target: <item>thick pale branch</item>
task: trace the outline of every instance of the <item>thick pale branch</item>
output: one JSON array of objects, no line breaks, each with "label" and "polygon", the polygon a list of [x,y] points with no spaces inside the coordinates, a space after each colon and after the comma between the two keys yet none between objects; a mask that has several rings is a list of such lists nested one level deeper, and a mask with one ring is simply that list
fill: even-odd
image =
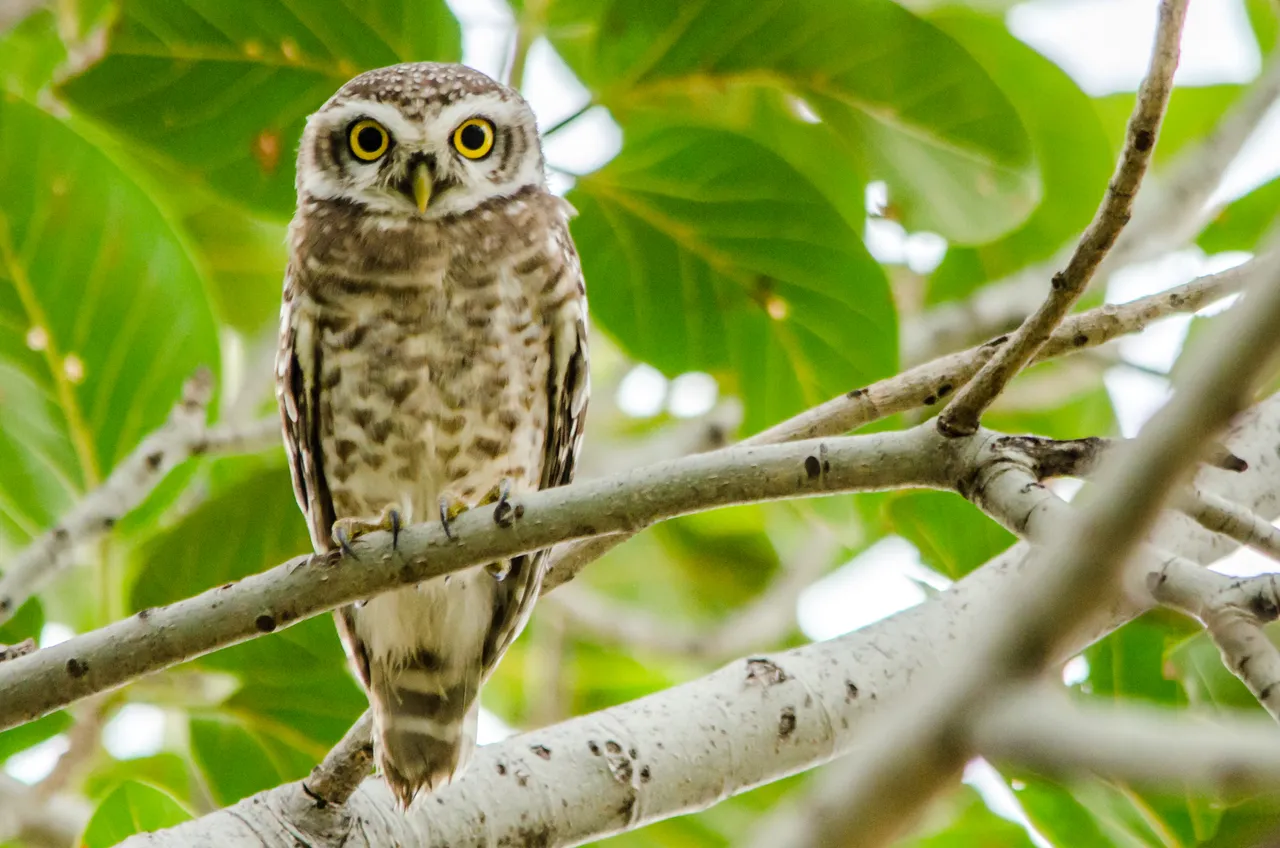
[{"label": "thick pale branch", "polygon": [[[367,780],[344,808],[319,808],[298,784],[285,785],[170,831],[134,838],[127,845],[196,848],[231,845],[294,846],[299,838],[318,848],[377,848],[393,843],[460,848],[508,844],[573,845],[705,807],[747,788],[819,764],[841,753],[856,753],[881,703],[898,704],[906,693],[933,694],[938,672],[969,656],[975,636],[987,626],[988,602],[1013,579],[1042,580],[1044,564],[1028,557],[1021,544],[927,602],[839,639],[732,665],[714,675],[623,705],[483,748],[458,782],[401,817],[380,780]],[[1279,395],[1244,415],[1228,443],[1250,466],[1240,475],[1206,468],[1200,472],[1201,487],[1228,493],[1257,510],[1275,510],[1280,489],[1280,399]],[[1200,563],[1215,560],[1232,550],[1227,540],[1169,512],[1159,541]],[[1059,662],[1144,609],[1136,599],[1096,614],[1056,658]]]},{"label": "thick pale branch", "polygon": [[28,597],[70,563],[74,548],[108,533],[117,521],[145,500],[170,471],[191,456],[207,453],[246,453],[280,443],[280,426],[276,418],[242,427],[220,426],[206,427],[206,410],[213,391],[212,374],[203,370],[185,383],[182,397],[164,425],[146,437],[126,459],[119,463],[102,485],[85,496],[52,528],[7,563],[0,581],[0,624],[10,618]]},{"label": "thick pale branch", "polygon": [[1148,72],[1139,90],[1135,108],[1129,120],[1126,139],[1117,167],[1093,220],[1085,230],[1064,270],[1053,276],[1048,297],[953,400],[937,419],[940,430],[948,435],[969,435],[976,431],[983,412],[1034,356],[1085,290],[1100,264],[1129,220],[1136,195],[1152,155],[1173,85],[1172,79],[1178,63],[1181,35],[1187,7],[1187,0],[1165,0],[1160,5],[1158,30]]},{"label": "thick pale branch", "polygon": [[633,532],[656,521],[711,508],[747,502],[909,486],[946,487],[955,450],[925,427],[908,431],[761,447],[742,447],[694,456],[611,477],[533,493],[512,502],[512,520],[497,525],[492,508],[470,510],[452,525],[452,540],[437,522],[406,527],[393,551],[389,532],[372,533],[354,543],[355,561],[338,553],[304,557],[172,605],[148,611],[68,641],[0,664],[0,730],[28,721],[88,695],[388,589],[549,546],[564,540],[617,531]]}]

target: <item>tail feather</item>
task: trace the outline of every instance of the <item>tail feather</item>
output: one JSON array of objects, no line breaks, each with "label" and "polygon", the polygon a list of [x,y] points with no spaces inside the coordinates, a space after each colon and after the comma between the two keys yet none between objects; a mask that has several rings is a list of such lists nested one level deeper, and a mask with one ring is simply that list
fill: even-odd
[{"label": "tail feather", "polygon": [[402,807],[407,808],[419,789],[434,791],[446,785],[462,770],[475,747],[478,708],[479,670],[441,669],[437,663],[419,659],[401,668],[392,668],[376,663],[371,669],[370,699],[373,706],[375,725],[375,759],[379,769]]}]

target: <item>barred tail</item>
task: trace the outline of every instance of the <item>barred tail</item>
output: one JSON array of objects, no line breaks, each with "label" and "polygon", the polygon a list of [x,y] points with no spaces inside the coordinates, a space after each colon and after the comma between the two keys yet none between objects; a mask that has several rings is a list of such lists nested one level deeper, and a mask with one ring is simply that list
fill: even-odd
[{"label": "barred tail", "polygon": [[475,747],[478,712],[479,669],[444,668],[426,652],[407,666],[392,668],[377,663],[371,667],[369,692],[375,720],[374,745],[377,766],[402,807],[407,808],[417,792],[424,788],[429,792],[448,784],[465,765]]}]

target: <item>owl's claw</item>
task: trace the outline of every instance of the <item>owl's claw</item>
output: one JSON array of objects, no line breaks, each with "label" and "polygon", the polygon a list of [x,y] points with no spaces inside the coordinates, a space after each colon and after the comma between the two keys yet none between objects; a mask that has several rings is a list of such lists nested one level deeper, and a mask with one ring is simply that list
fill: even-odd
[{"label": "owl's claw", "polygon": [[496,504],[493,515],[495,523],[505,528],[511,526],[513,509],[509,502],[512,491],[513,481],[511,477],[504,477],[478,502],[477,506],[483,506],[491,504]]},{"label": "owl's claw", "polygon": [[398,548],[398,540],[402,526],[401,511],[394,505],[388,505],[376,519],[368,519],[349,517],[340,518],[334,523],[331,533],[332,537],[344,554],[353,558],[357,558],[350,543],[371,532],[382,530],[391,532],[393,539],[393,550]]},{"label": "owl's claw", "polygon": [[439,512],[441,524],[447,538],[451,541],[456,540],[457,536],[452,532],[451,525],[458,516],[471,508],[457,496],[447,493],[440,496],[439,505]]}]

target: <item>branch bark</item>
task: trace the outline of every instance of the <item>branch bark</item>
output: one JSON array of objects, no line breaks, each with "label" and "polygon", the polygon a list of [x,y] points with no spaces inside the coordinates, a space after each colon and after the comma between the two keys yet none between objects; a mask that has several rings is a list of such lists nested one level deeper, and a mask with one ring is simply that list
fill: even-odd
[{"label": "branch bark", "polygon": [[262,573],[162,608],[145,610],[128,619],[0,664],[0,730],[29,721],[85,696],[113,688],[135,678],[389,589],[550,546],[567,539],[620,531],[635,532],[653,522],[714,507],[765,500],[910,486],[946,487],[957,451],[926,429],[795,443],[784,446],[742,447],[694,456],[611,477],[533,493],[511,502],[510,520],[497,524],[493,508],[470,510],[451,525],[452,540],[437,522],[405,527],[394,550],[389,532],[372,533],[353,544],[355,559],[338,553],[300,557]]},{"label": "branch bark", "polygon": [[[932,688],[939,671],[969,655],[990,597],[1014,579],[1040,579],[1046,573],[1022,543],[925,603],[835,640],[737,662],[712,675],[646,698],[483,747],[460,780],[400,816],[380,781],[365,781],[344,808],[318,809],[297,783],[279,787],[174,829],[129,839],[127,848],[221,848],[226,845],[292,848],[300,838],[317,847],[373,848],[394,843],[457,848],[501,844],[573,845],[712,805],[731,795],[851,752],[853,764],[881,705]],[[1275,512],[1280,502],[1280,396],[1273,397],[1241,418],[1227,444],[1250,465],[1243,474],[1203,468],[1197,480],[1203,489],[1227,494],[1254,510]],[[1180,515],[1167,512],[1157,533],[1162,545],[1205,564],[1228,554],[1235,545]],[[1149,599],[1132,598],[1095,613],[1056,657],[1061,661],[1148,607]]]},{"label": "branch bark", "polygon": [[982,414],[1018,372],[1030,362],[1087,287],[1099,265],[1128,222],[1136,195],[1150,160],[1173,86],[1172,79],[1179,60],[1181,35],[1187,8],[1187,0],[1163,0],[1160,5],[1159,22],[1148,72],[1142,84],[1127,128],[1126,141],[1114,174],[1095,216],[1084,232],[1064,270],[1053,276],[1049,296],[944,410],[937,421],[942,432],[951,435],[969,435],[977,430]]}]

